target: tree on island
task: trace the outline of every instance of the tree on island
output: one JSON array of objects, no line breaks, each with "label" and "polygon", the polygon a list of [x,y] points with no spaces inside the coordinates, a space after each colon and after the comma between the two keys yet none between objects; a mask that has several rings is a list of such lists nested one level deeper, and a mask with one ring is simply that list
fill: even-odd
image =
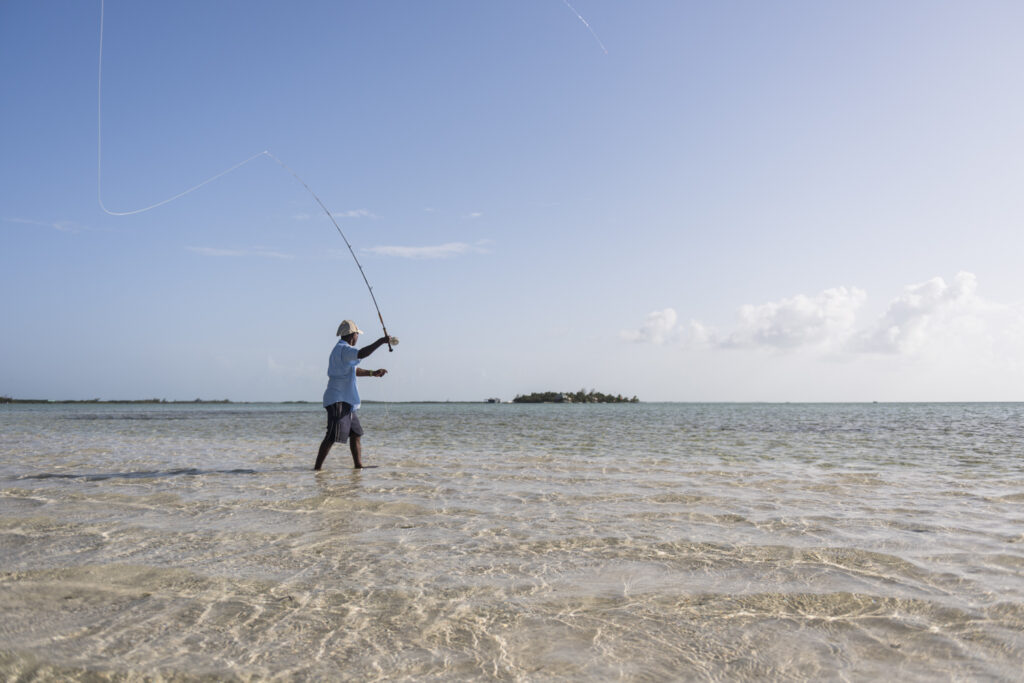
[{"label": "tree on island", "polygon": [[578,392],[537,392],[525,395],[518,395],[513,399],[513,403],[638,403],[639,399],[635,396],[628,398],[624,397],[620,394],[615,396],[598,392],[592,389],[588,392],[581,388]]}]

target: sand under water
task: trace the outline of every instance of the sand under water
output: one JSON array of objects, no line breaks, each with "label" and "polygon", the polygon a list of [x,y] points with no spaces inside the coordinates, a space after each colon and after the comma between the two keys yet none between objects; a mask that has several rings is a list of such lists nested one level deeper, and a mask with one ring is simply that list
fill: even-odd
[{"label": "sand under water", "polygon": [[0,676],[10,679],[137,680],[738,680],[1014,680],[1024,675],[1024,404],[735,405],[731,404],[527,405],[365,405],[364,462],[378,467],[355,472],[344,447],[335,447],[321,473],[310,471],[325,419],[319,405],[7,405],[0,409]]}]

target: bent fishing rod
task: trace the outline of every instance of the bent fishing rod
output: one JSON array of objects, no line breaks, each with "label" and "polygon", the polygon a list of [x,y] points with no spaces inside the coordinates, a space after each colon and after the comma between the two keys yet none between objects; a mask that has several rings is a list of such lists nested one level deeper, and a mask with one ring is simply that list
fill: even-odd
[{"label": "bent fishing rod", "polygon": [[388,333],[372,288],[351,244],[341,229],[339,225],[331,213],[320,199],[297,173],[266,149],[263,153],[287,171],[301,183],[327,215],[341,236],[352,256],[368,289],[382,327],[384,335],[387,340],[389,352],[393,352],[392,338]]}]

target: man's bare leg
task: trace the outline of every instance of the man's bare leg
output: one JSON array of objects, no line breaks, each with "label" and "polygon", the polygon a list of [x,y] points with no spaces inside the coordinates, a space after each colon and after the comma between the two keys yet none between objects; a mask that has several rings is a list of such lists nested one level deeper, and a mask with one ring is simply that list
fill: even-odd
[{"label": "man's bare leg", "polygon": [[358,469],[363,468],[361,461],[361,438],[354,434],[350,434],[350,450],[353,458],[354,468]]},{"label": "man's bare leg", "polygon": [[320,446],[314,468],[314,470],[320,470],[325,459],[334,442],[332,435],[328,434],[322,442]]}]

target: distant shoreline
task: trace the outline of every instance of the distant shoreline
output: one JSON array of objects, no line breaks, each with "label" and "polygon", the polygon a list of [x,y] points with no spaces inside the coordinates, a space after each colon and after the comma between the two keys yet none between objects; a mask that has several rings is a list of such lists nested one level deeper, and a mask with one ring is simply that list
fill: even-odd
[{"label": "distant shoreline", "polygon": [[[286,401],[238,401],[226,399],[216,400],[197,399],[192,400],[138,399],[112,400],[108,399],[25,399],[0,396],[0,405],[196,405],[297,405],[322,406],[321,401],[290,400]],[[741,401],[694,401],[638,401],[639,404],[740,405],[860,405],[947,404],[1024,404],[1022,400],[1012,401],[999,400],[989,401],[884,401]],[[563,402],[515,403],[511,401],[504,401],[499,404],[473,400],[431,400],[393,401],[363,400],[363,405],[435,405],[581,405],[577,403]]]},{"label": "distant shoreline", "polygon": [[228,399],[214,400],[203,399],[185,400],[147,399],[114,400],[106,399],[27,399],[0,397],[0,404],[53,404],[57,405],[68,404],[152,404],[163,405],[182,404],[189,405],[216,404],[220,405],[229,404],[236,404],[241,405],[259,403],[288,404],[314,404],[320,402],[308,401],[233,401]]},{"label": "distant shoreline", "polygon": [[[200,399],[188,400],[142,399],[33,399],[12,398],[0,396],[0,405],[89,405],[93,404],[100,405],[125,404],[130,405],[257,405],[261,404],[280,405],[322,405],[321,401],[292,400],[282,401],[238,401],[226,399],[216,400]],[[363,400],[363,404],[468,404],[487,403],[484,401],[462,401],[440,400],[410,401],[387,401]]]}]

